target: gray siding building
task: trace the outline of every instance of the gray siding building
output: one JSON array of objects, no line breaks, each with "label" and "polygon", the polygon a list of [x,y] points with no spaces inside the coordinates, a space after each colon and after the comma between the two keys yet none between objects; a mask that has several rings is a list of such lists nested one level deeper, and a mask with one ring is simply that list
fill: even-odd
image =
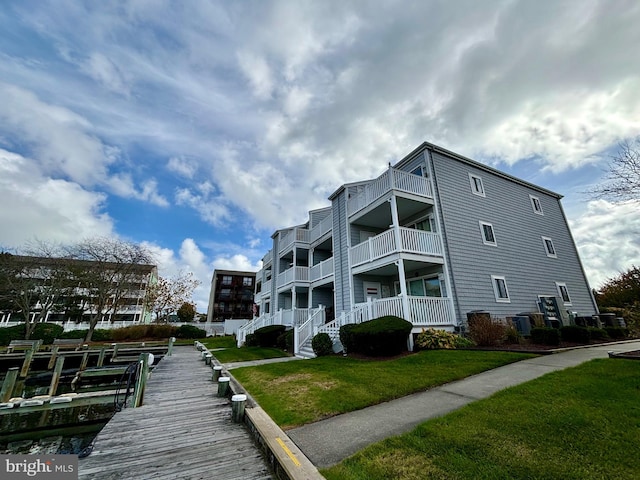
[{"label": "gray siding building", "polygon": [[[256,301],[264,315],[278,315],[300,332],[300,344],[313,332],[326,331],[335,337],[340,325],[392,314],[413,322],[415,334],[428,327],[452,330],[463,327],[470,312],[484,311],[501,318],[539,311],[546,301],[553,301],[565,320],[572,315],[589,316],[598,312],[561,204],[561,195],[426,142],[376,178],[342,185],[329,198],[332,206],[311,212],[308,223],[276,231],[273,236],[273,247],[264,257],[262,270],[257,273]],[[247,326],[247,331],[273,319],[259,318]],[[318,310],[329,311],[331,315],[316,315]],[[316,325],[307,325],[312,316]]]}]

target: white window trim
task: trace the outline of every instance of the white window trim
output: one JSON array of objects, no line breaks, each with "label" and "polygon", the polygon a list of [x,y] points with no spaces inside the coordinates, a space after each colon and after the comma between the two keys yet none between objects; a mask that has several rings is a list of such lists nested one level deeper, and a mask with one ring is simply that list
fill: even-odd
[{"label": "white window trim", "polygon": [[[543,216],[544,214],[541,203],[539,197],[533,196],[534,195],[529,195],[530,200],[532,208],[534,213]],[[536,200],[539,207],[539,209],[536,208]]]},{"label": "white window trim", "polygon": [[[571,306],[572,304],[571,297],[568,291],[568,290],[567,286],[565,282],[555,282],[557,292],[560,299],[563,303],[563,304],[567,306]],[[566,293],[569,300],[565,301],[562,294],[561,287],[564,287]]]},{"label": "white window trim", "polygon": [[[485,191],[483,182],[481,177],[472,173],[469,173],[469,178],[470,182],[471,190],[473,194],[478,196],[485,197]],[[474,181],[474,179],[478,179],[481,187],[481,191],[476,190],[476,185]]]},{"label": "white window trim", "polygon": [[[409,173],[423,177],[426,177],[425,173],[425,169],[423,165],[421,164],[419,165],[418,165],[409,172]],[[420,173],[419,175],[415,173],[414,172],[419,169],[420,169]]]},{"label": "white window trim", "polygon": [[[504,276],[491,275],[491,280],[495,298],[496,302],[501,303],[510,303],[511,301],[508,290],[506,279]],[[503,281],[505,290],[507,297],[505,298],[500,297],[499,293],[499,289],[497,287],[497,283],[498,279]]]},{"label": "white window trim", "polygon": [[[542,236],[541,238],[543,243],[543,247],[547,257],[553,258],[557,258],[557,251],[552,239],[549,237]],[[553,253],[550,252],[547,245],[547,240],[551,245],[553,249]]]},{"label": "white window trim", "polygon": [[[479,224],[481,236],[484,245],[495,246],[497,247],[497,241],[495,231],[492,224],[487,222],[479,221]],[[485,233],[484,226],[486,226],[490,227],[493,235],[493,241],[489,241],[485,236]]]}]

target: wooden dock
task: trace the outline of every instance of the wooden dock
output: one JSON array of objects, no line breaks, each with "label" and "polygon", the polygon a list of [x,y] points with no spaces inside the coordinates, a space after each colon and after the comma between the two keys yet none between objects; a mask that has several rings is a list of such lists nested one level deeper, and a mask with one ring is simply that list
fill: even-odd
[{"label": "wooden dock", "polygon": [[217,384],[211,381],[212,369],[201,360],[200,352],[190,347],[174,348],[172,356],[166,356],[153,371],[147,384],[142,407],[125,409],[115,415],[97,436],[92,454],[79,460],[79,479],[93,480],[202,479],[270,479],[274,478],[264,458],[244,424],[232,422],[230,399],[217,397]]}]

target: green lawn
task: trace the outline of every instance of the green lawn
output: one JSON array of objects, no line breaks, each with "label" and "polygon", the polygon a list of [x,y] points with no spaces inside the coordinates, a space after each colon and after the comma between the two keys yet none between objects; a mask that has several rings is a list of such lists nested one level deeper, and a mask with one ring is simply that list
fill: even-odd
[{"label": "green lawn", "polygon": [[224,348],[237,348],[236,337],[232,335],[228,335],[224,336],[213,336],[205,338],[199,341],[209,349]]},{"label": "green lawn", "polygon": [[431,350],[391,360],[381,361],[361,360],[338,356],[322,357],[308,360],[234,369],[233,374],[277,424],[286,429],[342,413],[360,409],[365,407],[427,389],[506,364],[532,357],[532,355],[503,352],[460,350]]},{"label": "green lawn", "polygon": [[374,444],[336,466],[321,472],[328,480],[457,479],[640,479],[640,458],[638,451],[640,436],[640,362],[631,360],[601,359],[548,375],[527,383],[500,392],[488,399],[476,402],[441,418],[424,423],[409,433]]},{"label": "green lawn", "polygon": [[265,359],[276,358],[289,356],[288,353],[278,348],[246,347],[237,348],[236,347],[212,351],[213,356],[221,363],[229,363]]}]

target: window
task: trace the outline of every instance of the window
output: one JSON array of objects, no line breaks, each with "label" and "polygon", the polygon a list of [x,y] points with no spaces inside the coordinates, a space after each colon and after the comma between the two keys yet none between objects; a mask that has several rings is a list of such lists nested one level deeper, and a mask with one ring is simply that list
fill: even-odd
[{"label": "window", "polygon": [[497,246],[497,242],[496,241],[494,232],[493,227],[491,224],[484,222],[479,222],[480,227],[483,241],[484,244],[488,245]]},{"label": "window", "polygon": [[[434,297],[446,297],[447,293],[445,281],[443,273],[438,275],[413,279],[406,282],[407,288],[407,292],[409,296]],[[396,281],[394,284],[395,294],[399,296],[401,292],[400,283]]]},{"label": "window", "polygon": [[243,286],[252,286],[253,282],[253,279],[250,277],[243,277]]},{"label": "window", "polygon": [[537,197],[532,195],[529,195],[531,203],[534,213],[541,215],[544,215],[540,201],[541,200]]},{"label": "window", "polygon": [[474,175],[470,173],[469,175],[472,193],[483,197],[485,196],[485,193],[482,180],[481,177]]},{"label": "window", "polygon": [[510,300],[506,282],[505,276],[493,276],[492,274],[491,278],[493,286],[496,302],[506,303],[510,303]]},{"label": "window", "polygon": [[555,249],[551,238],[547,237],[541,237],[542,239],[545,250],[547,256],[553,258],[557,258],[556,250]]},{"label": "window", "polygon": [[414,223],[408,225],[409,228],[430,232],[435,232],[436,230],[435,225],[435,221],[434,216],[430,214],[425,218]]},{"label": "window", "polygon": [[566,306],[567,305],[571,305],[571,301],[566,284],[566,283],[555,282],[556,286],[556,287],[560,297]]},{"label": "window", "polygon": [[409,173],[419,176],[424,176],[423,166],[418,166]]},{"label": "window", "polygon": [[231,285],[232,283],[232,276],[223,276],[222,279],[222,284],[225,285]]},{"label": "window", "polygon": [[222,299],[230,299],[231,297],[231,289],[229,288],[221,288],[219,292],[219,298]]}]

